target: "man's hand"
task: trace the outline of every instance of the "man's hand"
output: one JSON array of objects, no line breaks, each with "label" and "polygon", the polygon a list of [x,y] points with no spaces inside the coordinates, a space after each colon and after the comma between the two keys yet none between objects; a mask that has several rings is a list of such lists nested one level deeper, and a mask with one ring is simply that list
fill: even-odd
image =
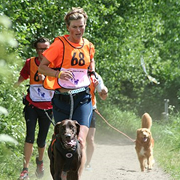
[{"label": "man's hand", "polygon": [[104,86],[104,87],[101,91],[100,93],[99,91],[99,95],[102,100],[105,100],[107,98],[108,94],[108,90],[106,86]]},{"label": "man's hand", "polygon": [[73,75],[71,71],[61,71],[61,73],[60,78],[64,80],[66,80],[73,79]]},{"label": "man's hand", "polygon": [[91,76],[91,80],[95,87],[97,86],[99,82],[98,81],[95,76],[95,75],[92,74]]},{"label": "man's hand", "polygon": [[16,88],[19,87],[20,83],[19,82],[16,82],[16,84],[15,82],[13,86]]}]

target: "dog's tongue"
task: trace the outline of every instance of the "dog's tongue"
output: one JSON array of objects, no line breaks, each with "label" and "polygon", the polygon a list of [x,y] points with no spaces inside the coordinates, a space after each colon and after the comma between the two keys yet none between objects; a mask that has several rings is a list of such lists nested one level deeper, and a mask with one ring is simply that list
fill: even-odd
[{"label": "dog's tongue", "polygon": [[147,142],[147,138],[145,137],[143,138],[144,142]]},{"label": "dog's tongue", "polygon": [[72,140],[66,144],[72,147],[76,145],[76,141]]}]

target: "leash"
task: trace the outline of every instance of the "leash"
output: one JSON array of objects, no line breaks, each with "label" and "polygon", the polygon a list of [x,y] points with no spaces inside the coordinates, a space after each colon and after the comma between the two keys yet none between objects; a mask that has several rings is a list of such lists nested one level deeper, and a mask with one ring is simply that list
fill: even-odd
[{"label": "leash", "polygon": [[68,92],[70,97],[70,104],[71,102],[70,108],[70,112],[69,119],[72,120],[73,111],[74,107],[74,101],[73,96],[71,92],[72,91]]},{"label": "leash", "polygon": [[53,125],[54,127],[55,125],[55,124],[45,109],[44,110],[44,111],[46,115],[50,121]]},{"label": "leash", "polygon": [[133,142],[135,142],[135,140],[131,138],[127,135],[121,131],[117,129],[110,124],[108,122],[99,112],[96,108],[95,111],[95,112],[104,120],[107,125],[108,123],[108,127],[109,126],[115,130],[116,131],[123,135]]},{"label": "leash", "polygon": [[[74,102],[72,93],[70,92],[69,91],[70,103],[71,103],[70,108],[70,112],[69,119],[72,120],[73,110],[74,106]],[[50,121],[53,125],[54,127],[55,125],[55,124],[45,109],[44,110],[44,111],[46,115]]]}]

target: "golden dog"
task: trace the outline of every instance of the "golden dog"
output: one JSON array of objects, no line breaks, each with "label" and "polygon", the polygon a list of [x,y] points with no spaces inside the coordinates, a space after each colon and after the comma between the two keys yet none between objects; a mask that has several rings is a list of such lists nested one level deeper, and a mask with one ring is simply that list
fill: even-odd
[{"label": "golden dog", "polygon": [[138,129],[137,132],[137,137],[135,143],[135,147],[139,162],[140,162],[140,167],[142,172],[147,168],[149,170],[151,170],[154,163],[153,152],[154,142],[151,131],[150,131],[152,124],[152,119],[148,113],[144,113],[142,117],[142,128]]}]

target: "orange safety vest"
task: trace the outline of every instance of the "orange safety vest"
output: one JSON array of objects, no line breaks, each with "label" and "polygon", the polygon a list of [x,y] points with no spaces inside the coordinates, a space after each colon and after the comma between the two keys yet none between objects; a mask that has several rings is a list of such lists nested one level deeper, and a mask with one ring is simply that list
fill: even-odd
[{"label": "orange safety vest", "polygon": [[38,66],[36,62],[36,57],[31,57],[30,62],[30,85],[33,84],[42,84],[42,81],[39,81],[38,72]]},{"label": "orange safety vest", "polygon": [[63,80],[55,77],[46,76],[45,80],[44,81],[44,87],[47,89],[53,89],[53,90],[61,88],[61,87],[69,89],[74,89],[89,86],[90,82],[87,71],[90,64],[90,52],[91,46],[90,42],[86,39],[83,38],[83,43],[81,47],[75,47],[67,41],[67,39],[63,36],[58,36],[59,40],[63,43],[64,49],[63,57],[61,67],[54,67],[52,62],[49,67],[53,68],[54,69],[58,69],[64,71],[70,71],[72,72],[74,77],[68,81]]},{"label": "orange safety vest", "polygon": [[30,84],[29,91],[31,100],[35,102],[46,102],[51,101],[51,100],[53,96],[54,92],[46,89],[43,86],[43,81],[40,81],[38,75],[38,66],[36,62],[36,58],[34,57],[33,56],[30,60]]}]

